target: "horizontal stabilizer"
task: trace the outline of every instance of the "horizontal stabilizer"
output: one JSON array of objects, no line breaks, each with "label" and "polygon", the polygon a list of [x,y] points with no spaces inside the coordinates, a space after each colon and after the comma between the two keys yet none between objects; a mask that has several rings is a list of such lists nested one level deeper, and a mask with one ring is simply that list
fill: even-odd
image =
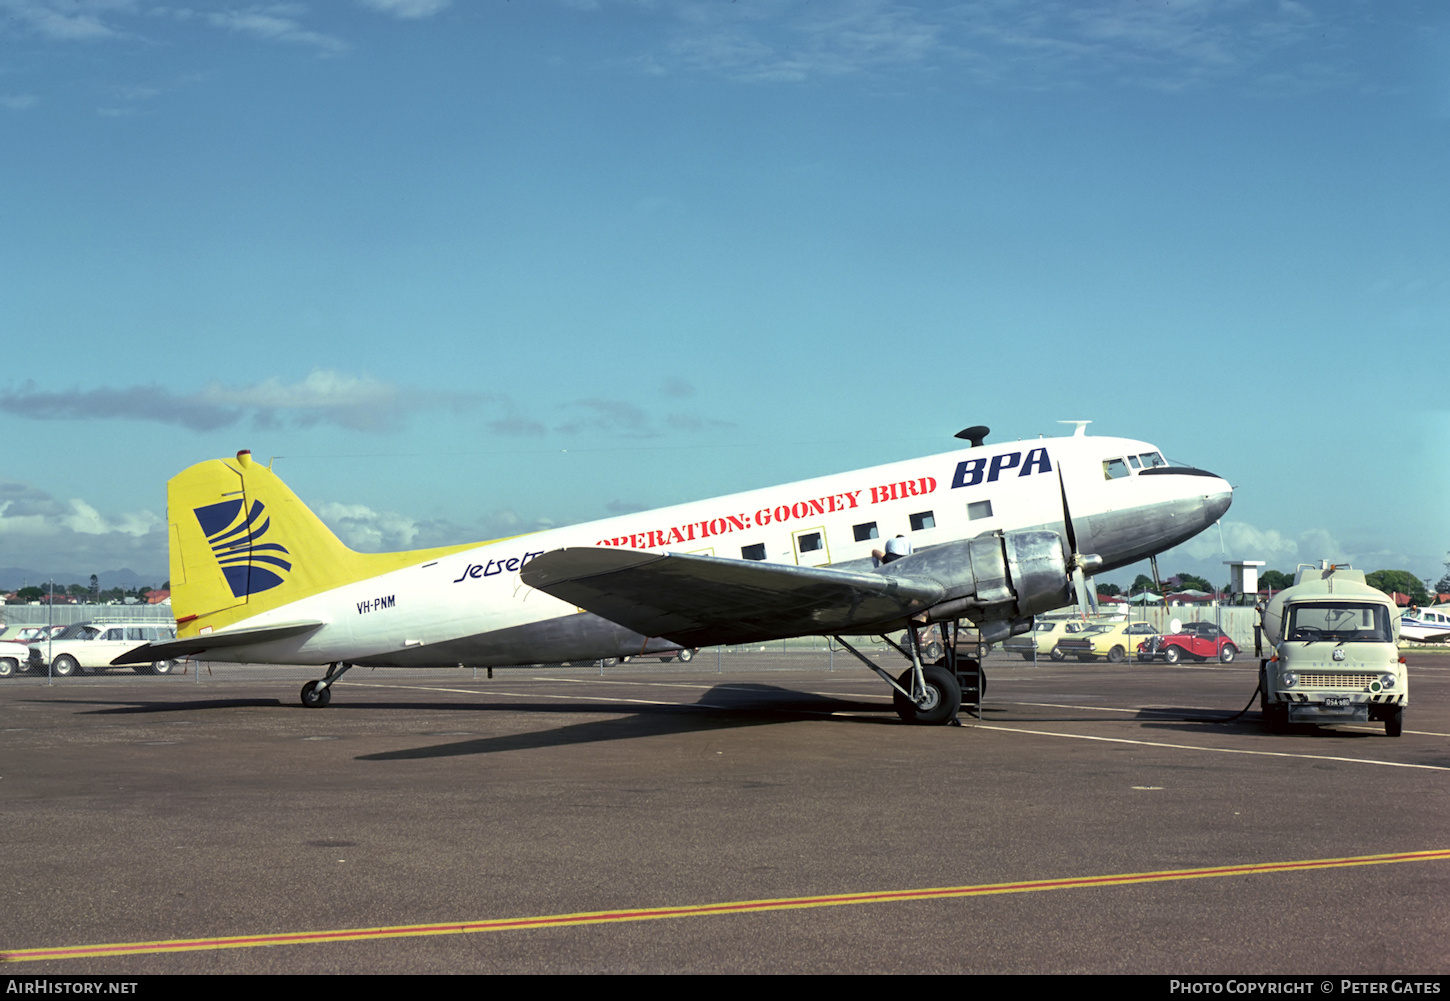
[{"label": "horizontal stabilizer", "polygon": [[293,637],[319,628],[324,623],[314,620],[223,630],[180,639],[149,643],[126,652],[111,662],[114,667],[189,657],[214,649],[259,644]]},{"label": "horizontal stabilizer", "polygon": [[661,555],[621,549],[580,547],[550,551],[532,560],[521,569],[522,582],[646,636],[663,637],[684,646],[693,647],[842,632],[871,632],[892,623],[898,629],[904,619],[940,600],[945,590],[937,581],[680,554]]}]

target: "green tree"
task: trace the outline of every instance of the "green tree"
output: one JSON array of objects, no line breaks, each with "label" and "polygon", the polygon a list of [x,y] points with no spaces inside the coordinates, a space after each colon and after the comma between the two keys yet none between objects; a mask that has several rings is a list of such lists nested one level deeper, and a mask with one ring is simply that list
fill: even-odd
[{"label": "green tree", "polygon": [[1380,570],[1366,574],[1366,583],[1389,594],[1397,591],[1408,596],[1416,605],[1429,603],[1429,596],[1423,581],[1410,572],[1401,570]]},{"label": "green tree", "polygon": [[28,602],[40,601],[44,597],[45,593],[44,588],[36,586],[23,587],[17,592],[17,596],[21,601]]},{"label": "green tree", "polygon": [[1174,575],[1178,582],[1174,590],[1195,590],[1213,594],[1215,587],[1204,578],[1188,573],[1181,572]]},{"label": "green tree", "polygon": [[1275,570],[1268,570],[1261,574],[1259,578],[1260,589],[1269,589],[1277,591],[1293,586],[1295,577],[1291,574]]},{"label": "green tree", "polygon": [[1129,589],[1129,594],[1137,594],[1146,591],[1156,592],[1156,586],[1151,578],[1144,574],[1139,573]]},{"label": "green tree", "polygon": [[1435,585],[1435,590],[1439,593],[1450,593],[1450,559],[1447,559],[1444,564],[1446,572]]}]

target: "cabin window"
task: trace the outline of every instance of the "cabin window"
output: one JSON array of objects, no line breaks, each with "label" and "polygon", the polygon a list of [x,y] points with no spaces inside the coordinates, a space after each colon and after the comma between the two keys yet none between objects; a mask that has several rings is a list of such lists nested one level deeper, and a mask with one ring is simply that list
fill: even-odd
[{"label": "cabin window", "polygon": [[930,511],[910,515],[910,525],[912,531],[919,531],[935,527],[934,514]]},{"label": "cabin window", "polygon": [[742,547],[742,556],[744,560],[763,561],[766,559],[765,544],[754,544]]},{"label": "cabin window", "polygon": [[803,534],[798,537],[799,552],[803,553],[817,551],[823,548],[821,532],[813,532],[811,533]]},{"label": "cabin window", "polygon": [[1125,477],[1129,475],[1129,470],[1125,461],[1121,458],[1114,458],[1103,461],[1103,466],[1105,479],[1112,479]]},{"label": "cabin window", "polygon": [[992,517],[992,508],[990,500],[982,500],[969,503],[967,506],[967,511],[969,520],[978,520]]},{"label": "cabin window", "polygon": [[879,538],[877,523],[872,522],[870,523],[860,524],[853,526],[854,537],[854,541],[861,542]]}]

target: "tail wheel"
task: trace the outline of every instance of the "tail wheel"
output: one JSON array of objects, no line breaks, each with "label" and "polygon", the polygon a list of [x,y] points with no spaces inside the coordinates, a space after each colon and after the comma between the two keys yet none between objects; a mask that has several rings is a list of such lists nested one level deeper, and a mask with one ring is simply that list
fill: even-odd
[{"label": "tail wheel", "polygon": [[[893,690],[894,709],[904,722],[926,725],[945,724],[955,717],[962,701],[962,692],[954,676],[943,667],[933,665],[922,668],[925,691],[920,699],[914,702],[899,691]],[[908,691],[912,690],[914,682],[913,669],[908,669],[897,679],[900,686]]]},{"label": "tail wheel", "polygon": [[331,702],[330,686],[322,686],[319,681],[311,681],[304,685],[301,691],[301,700],[304,707],[311,708],[324,708]]}]

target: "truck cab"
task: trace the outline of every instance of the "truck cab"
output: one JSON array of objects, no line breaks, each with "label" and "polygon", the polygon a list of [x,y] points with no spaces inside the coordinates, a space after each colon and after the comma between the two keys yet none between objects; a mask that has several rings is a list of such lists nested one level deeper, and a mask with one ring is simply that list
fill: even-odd
[{"label": "truck cab", "polygon": [[1398,650],[1399,612],[1387,594],[1367,585],[1362,571],[1321,562],[1318,566],[1300,565],[1294,586],[1283,591],[1259,609],[1262,634],[1273,650],[1260,664],[1260,710],[1271,731],[1282,732],[1290,722],[1328,723],[1384,721],[1387,736],[1401,736],[1404,710],[1409,701],[1408,671]]}]

